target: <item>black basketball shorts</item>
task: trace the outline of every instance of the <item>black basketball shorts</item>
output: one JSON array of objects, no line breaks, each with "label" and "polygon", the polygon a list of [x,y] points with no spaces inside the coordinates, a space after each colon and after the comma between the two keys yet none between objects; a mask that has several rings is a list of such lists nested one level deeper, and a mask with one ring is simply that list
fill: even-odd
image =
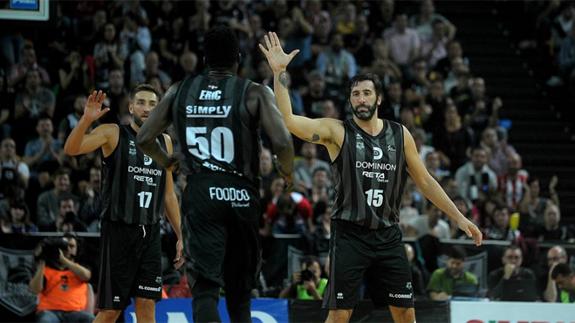
[{"label": "black basketball shorts", "polygon": [[389,305],[400,307],[414,307],[411,272],[402,241],[402,235],[398,225],[376,230],[372,230],[347,221],[333,220],[330,244],[330,265],[327,289],[324,298],[323,307],[329,309],[353,309],[361,299],[360,290],[364,283],[366,292],[377,308]]},{"label": "black basketball shorts", "polygon": [[261,266],[261,245],[258,232],[258,221],[261,214],[258,189],[248,180],[235,176],[215,173],[189,175],[183,201],[183,233],[185,241],[186,266],[192,287],[198,276],[223,286],[229,291],[244,293],[249,291],[255,287],[256,278]]},{"label": "black basketball shorts", "polygon": [[160,224],[145,225],[127,224],[117,221],[109,221],[103,220],[101,231],[101,242],[100,273],[98,285],[98,309],[123,309],[130,304],[131,297],[138,297],[150,299],[161,299],[162,278],[161,273],[161,251]]}]

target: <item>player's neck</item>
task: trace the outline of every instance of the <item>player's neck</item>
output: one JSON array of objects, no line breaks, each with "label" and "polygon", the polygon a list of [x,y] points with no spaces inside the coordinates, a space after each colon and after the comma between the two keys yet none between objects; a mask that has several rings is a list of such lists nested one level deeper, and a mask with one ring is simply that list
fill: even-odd
[{"label": "player's neck", "polygon": [[133,119],[130,121],[130,125],[133,130],[134,130],[137,134],[140,128],[135,122]]},{"label": "player's neck", "polygon": [[363,130],[367,133],[373,136],[377,135],[382,131],[383,127],[383,120],[380,119],[375,116],[374,116],[369,120],[362,120],[354,116],[353,118],[355,123]]},{"label": "player's neck", "polygon": [[237,71],[237,69],[231,68],[210,68],[208,71],[208,76],[220,78],[221,77],[230,77],[235,75]]}]

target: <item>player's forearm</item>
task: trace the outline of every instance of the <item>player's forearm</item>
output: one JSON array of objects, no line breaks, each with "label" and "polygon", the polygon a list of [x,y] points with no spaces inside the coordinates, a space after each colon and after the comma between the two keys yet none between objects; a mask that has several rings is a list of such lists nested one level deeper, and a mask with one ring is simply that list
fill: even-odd
[{"label": "player's forearm", "polygon": [[289,124],[290,118],[293,116],[291,102],[289,97],[288,82],[288,76],[286,70],[280,71],[274,71],[274,92],[279,109],[289,129]]},{"label": "player's forearm", "polygon": [[557,298],[557,291],[556,286],[554,281],[549,277],[547,285],[543,295],[544,299],[544,301],[549,302],[555,302]]},{"label": "player's forearm", "polygon": [[77,125],[72,130],[65,143],[64,148],[64,152],[68,155],[73,156],[79,154],[85,134],[91,124],[91,122],[82,117],[79,121]]},{"label": "player's forearm", "polygon": [[442,187],[438,184],[436,180],[429,175],[428,174],[426,180],[422,183],[418,184],[418,187],[422,192],[427,199],[428,199],[448,216],[451,220],[456,222],[456,223],[464,217],[444,191]]},{"label": "player's forearm", "polygon": [[176,195],[175,194],[167,194],[170,196],[166,196],[165,202],[166,204],[166,214],[167,218],[171,225],[176,235],[178,240],[182,239],[181,221],[181,217],[179,207]]}]

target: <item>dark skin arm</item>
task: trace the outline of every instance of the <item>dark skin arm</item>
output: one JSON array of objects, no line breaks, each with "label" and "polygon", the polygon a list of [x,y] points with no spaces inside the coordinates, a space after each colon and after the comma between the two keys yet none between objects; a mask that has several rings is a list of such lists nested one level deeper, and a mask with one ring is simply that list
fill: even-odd
[{"label": "dark skin arm", "polygon": [[258,110],[261,118],[260,121],[262,128],[271,140],[272,148],[273,152],[278,156],[278,172],[291,184],[291,175],[293,171],[293,167],[294,151],[291,136],[283,120],[283,118],[276,104],[275,97],[271,89],[259,84],[253,83],[248,90],[246,103],[248,109],[252,115],[256,115]]},{"label": "dark skin arm", "polygon": [[156,107],[151,113],[148,119],[142,126],[138,132],[137,139],[137,145],[145,154],[149,156],[163,168],[170,168],[178,159],[173,155],[169,155],[166,151],[162,149],[159,143],[155,140],[159,135],[163,133],[172,122],[171,106],[176,94],[179,82],[171,86]]}]

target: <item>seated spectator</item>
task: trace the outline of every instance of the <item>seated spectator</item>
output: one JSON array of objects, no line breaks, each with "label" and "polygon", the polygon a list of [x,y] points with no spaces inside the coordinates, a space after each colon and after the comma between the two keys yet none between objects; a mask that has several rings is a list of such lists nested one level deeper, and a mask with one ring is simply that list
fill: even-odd
[{"label": "seated spectator", "polygon": [[450,176],[451,174],[449,170],[445,169],[441,166],[441,160],[440,153],[435,151],[429,151],[425,156],[424,162],[426,167],[428,171],[436,180],[440,181],[444,178]]},{"label": "seated spectator", "polygon": [[43,84],[48,85],[50,84],[50,80],[49,75],[46,70],[42,67],[38,65],[37,61],[36,52],[32,44],[28,43],[23,46],[21,50],[21,56],[20,63],[13,65],[8,78],[8,83],[9,87],[17,88],[24,79],[30,70],[37,70],[38,72],[39,79]]},{"label": "seated spectator", "polygon": [[570,242],[570,243],[575,241],[575,236],[570,228],[560,223],[561,215],[559,207],[551,203],[547,205],[544,214],[544,222],[542,227],[541,225],[537,231],[536,229],[536,235],[539,241],[562,242]]},{"label": "seated spectator", "polygon": [[499,240],[504,240],[513,242],[517,240],[520,236],[520,232],[514,228],[510,228],[510,218],[509,209],[505,206],[500,205],[495,208],[494,212],[491,225],[486,229],[485,235],[486,239]]},{"label": "seated spectator", "polygon": [[452,70],[452,62],[456,59],[460,60],[461,64],[467,67],[468,63],[467,58],[463,58],[462,49],[460,42],[453,40],[446,45],[447,49],[447,56],[439,60],[435,66],[435,71],[439,72],[442,75],[443,79],[446,79]]},{"label": "seated spectator", "polygon": [[525,197],[521,202],[519,206],[519,211],[521,212],[522,216],[520,224],[520,229],[523,235],[527,237],[533,237],[537,238],[535,230],[544,225],[544,213],[548,204],[552,203],[559,206],[559,198],[555,189],[558,182],[558,176],[553,176],[550,181],[548,188],[550,198],[543,197],[541,196],[540,179],[537,177],[530,176],[527,181]]},{"label": "seated spectator", "polygon": [[39,195],[37,199],[37,224],[40,230],[42,231],[52,226],[55,222],[60,210],[59,198],[63,195],[70,192],[71,187],[69,169],[61,168],[55,172],[52,179],[53,179],[54,188]]},{"label": "seated spectator", "polygon": [[411,27],[415,29],[422,40],[428,39],[432,36],[433,32],[434,23],[438,21],[445,25],[445,37],[448,39],[452,39],[455,35],[456,31],[456,27],[447,19],[443,16],[435,12],[435,8],[433,0],[425,0],[421,1],[419,13],[411,17],[409,21]]},{"label": "seated spectator", "polygon": [[575,85],[575,23],[572,23],[571,29],[569,34],[562,41],[558,57],[558,64],[563,78],[571,84],[571,86]]},{"label": "seated spectator", "polygon": [[94,320],[94,315],[88,311],[92,300],[91,289],[88,282],[91,277],[91,271],[74,261],[77,254],[77,239],[72,235],[65,235],[64,238],[54,238],[45,242],[37,248],[38,263],[36,272],[29,284],[31,291],[40,296],[37,308],[37,322],[84,322],[89,323]]},{"label": "seated spectator", "polygon": [[77,212],[78,207],[77,206],[76,198],[73,194],[65,193],[58,196],[58,201],[59,209],[56,217],[54,221],[42,227],[42,231],[55,232],[86,232],[86,226],[78,219]]},{"label": "seated spectator", "polygon": [[338,90],[342,90],[348,80],[357,74],[358,68],[357,64],[353,55],[344,48],[343,37],[341,34],[336,33],[331,35],[330,46],[327,50],[320,53],[317,58],[316,65],[317,70],[324,76],[327,88]]},{"label": "seated spectator", "polygon": [[85,94],[78,94],[74,100],[73,108],[73,112],[67,115],[60,123],[58,129],[58,137],[57,137],[60,142],[65,142],[65,140],[68,136],[72,130],[78,123],[84,112],[84,106],[86,106],[87,98]]},{"label": "seated spectator", "polygon": [[401,83],[397,81],[392,81],[387,87],[386,92],[385,99],[382,104],[381,108],[378,109],[378,113],[380,118],[384,118],[392,121],[399,122],[400,120],[400,113],[403,107],[407,106],[406,105],[403,98],[403,90],[401,86]]},{"label": "seated spectator", "polygon": [[87,228],[86,230],[90,232],[99,232],[100,214],[102,210],[101,201],[101,167],[92,166],[89,171],[89,178],[88,182],[80,187],[80,202],[81,208],[79,214],[78,213],[80,221],[86,224]]},{"label": "seated spectator", "polygon": [[312,185],[311,189],[307,192],[306,196],[308,196],[310,201],[313,205],[320,201],[327,202],[333,200],[335,192],[334,193],[333,187],[328,169],[321,167],[314,169],[312,176]]},{"label": "seated spectator", "polygon": [[308,142],[303,142],[301,149],[301,154],[303,158],[295,161],[294,166],[294,183],[295,189],[301,192],[308,192],[312,187],[312,180],[315,169],[320,168],[324,168],[328,173],[328,177],[331,178],[331,166],[326,162],[317,158],[317,150],[316,145]]},{"label": "seated spectator", "polygon": [[539,286],[541,286],[543,300],[547,302],[556,302],[561,300],[558,296],[557,287],[555,282],[552,277],[553,270],[556,265],[561,264],[568,264],[568,256],[566,250],[561,245],[556,245],[548,250],[545,264],[547,269],[539,278]]},{"label": "seated spectator", "polygon": [[423,161],[425,161],[426,156],[431,152],[435,151],[434,147],[426,144],[427,142],[427,135],[424,129],[420,128],[416,128],[414,132],[412,134],[418,151],[421,159]]},{"label": "seated spectator", "polygon": [[322,273],[321,266],[318,259],[310,256],[302,259],[301,267],[301,271],[297,272],[294,272],[290,285],[280,292],[279,298],[286,298],[302,300],[320,300],[322,299],[327,286],[328,280],[327,278],[322,278]]},{"label": "seated spectator", "polygon": [[23,200],[17,200],[9,202],[9,217],[0,220],[1,224],[1,233],[13,233],[17,234],[24,233],[37,232],[38,228],[31,222],[30,218],[30,214],[27,206]]},{"label": "seated spectator", "polygon": [[422,57],[425,59],[429,66],[434,67],[438,61],[446,57],[447,53],[446,46],[449,40],[447,33],[448,31],[446,24],[442,21],[438,19],[432,20],[432,34],[428,37],[422,37],[420,34],[421,42],[421,47]]},{"label": "seated spectator", "polygon": [[507,172],[509,157],[511,154],[516,153],[515,149],[504,140],[501,140],[498,136],[497,130],[493,127],[487,127],[482,131],[480,145],[485,148],[488,152],[489,158],[488,165],[499,177]]},{"label": "seated spectator", "polygon": [[0,144],[0,199],[4,197],[8,188],[9,187],[15,185],[24,188],[28,187],[28,181],[30,176],[30,172],[27,164],[22,161],[20,157],[16,153],[16,144],[14,140],[10,138],[4,138]]},{"label": "seated spectator", "polygon": [[413,61],[419,57],[420,49],[420,38],[415,30],[411,28],[408,28],[408,22],[407,15],[403,14],[397,14],[393,26],[385,30],[383,37],[390,48],[390,56],[393,61],[400,66],[404,74],[407,68]]},{"label": "seated spectator", "polygon": [[511,245],[505,249],[502,259],[503,267],[495,270],[489,273],[488,282],[488,296],[491,300],[506,301],[514,301],[518,300],[529,301],[535,301],[538,297],[536,291],[536,279],[535,275],[531,269],[521,267],[523,257],[521,249],[515,245]]},{"label": "seated spectator", "polygon": [[445,268],[439,268],[433,272],[427,287],[431,300],[438,301],[445,301],[454,296],[476,296],[478,289],[478,280],[476,276],[464,269],[464,264],[466,255],[464,249],[458,246],[453,246],[448,254],[448,257]]},{"label": "seated spectator", "polygon": [[33,174],[36,174],[40,164],[47,162],[54,162],[61,166],[64,153],[62,147],[63,146],[62,142],[53,136],[53,123],[49,116],[46,115],[39,118],[37,122],[36,129],[38,136],[36,139],[31,140],[26,144],[24,156],[24,160],[32,170]]},{"label": "seated spectator", "polygon": [[[450,197],[454,203],[457,208],[463,215],[474,223],[480,228],[479,221],[479,215],[476,208],[470,208],[470,202],[466,200],[462,197],[458,195]],[[454,239],[472,239],[467,236],[464,232],[460,230],[455,222],[449,221],[451,229],[451,238]]]},{"label": "seated spectator", "polygon": [[405,233],[408,228],[408,224],[410,223],[420,216],[418,210],[413,206],[414,204],[413,197],[410,190],[404,190],[401,202],[400,214],[399,219],[399,223],[401,230]]},{"label": "seated spectator", "polygon": [[519,204],[525,197],[528,176],[529,176],[526,170],[522,168],[522,160],[520,155],[516,153],[511,153],[508,157],[508,165],[507,172],[502,175],[498,178],[498,187],[508,207],[514,210],[518,208]]},{"label": "seated spectator", "polygon": [[426,213],[418,217],[414,218],[411,222],[407,223],[406,236],[415,236],[419,238],[428,234],[440,239],[448,239],[451,237],[449,224],[444,220],[442,218],[443,212],[432,203],[428,202],[426,210]]},{"label": "seated spectator", "polygon": [[311,205],[307,199],[301,194],[296,192],[290,193],[282,193],[268,205],[265,215],[266,219],[264,232],[270,232],[274,234],[305,234],[314,230]]},{"label": "seated spectator", "polygon": [[[38,70],[32,69],[26,72],[24,88],[16,93],[14,111],[14,121],[19,125],[29,127],[28,123],[39,120],[44,115],[50,116],[50,118],[54,116],[56,100],[54,94],[48,88],[41,86],[40,74]],[[13,129],[17,132],[18,129]]]},{"label": "seated spectator", "polygon": [[412,287],[416,298],[421,299],[421,298],[425,299],[427,296],[425,291],[424,276],[422,272],[419,268],[414,262],[415,254],[412,246],[408,243],[404,243],[405,248],[406,256],[410,265],[412,278]]},{"label": "seated spectator", "polygon": [[124,61],[128,54],[120,44],[118,34],[115,25],[111,22],[109,22],[104,25],[101,39],[94,45],[93,56],[96,69],[95,80],[95,87],[101,89],[110,89],[109,76],[109,71],[115,68],[122,68],[124,65]]},{"label": "seated spectator", "polygon": [[559,298],[561,303],[575,303],[575,273],[568,264],[564,263],[555,266],[552,271],[551,276],[554,281],[557,285],[560,290]]},{"label": "seated spectator", "polygon": [[487,164],[487,154],[484,148],[480,147],[476,147],[472,149],[471,160],[459,168],[456,173],[455,176],[460,191],[460,195],[466,199],[474,202],[485,196],[496,191],[497,187],[497,178],[495,173],[491,170]]},{"label": "seated spectator", "polygon": [[449,170],[453,173],[457,171],[468,159],[467,151],[474,141],[474,136],[473,131],[469,128],[464,126],[461,121],[461,117],[452,99],[446,99],[446,107],[444,115],[445,119],[445,123],[432,134],[433,140],[433,145],[437,151],[439,151],[449,159]]}]

